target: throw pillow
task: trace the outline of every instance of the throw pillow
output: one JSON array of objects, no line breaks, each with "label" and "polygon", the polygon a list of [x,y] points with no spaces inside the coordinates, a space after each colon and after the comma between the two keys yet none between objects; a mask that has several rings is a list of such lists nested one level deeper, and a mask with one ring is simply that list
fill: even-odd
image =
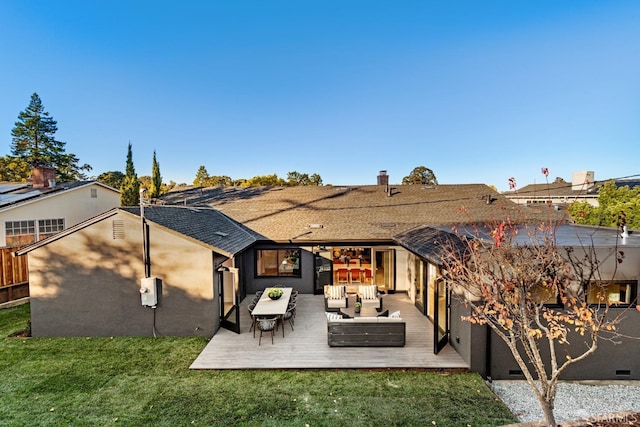
[{"label": "throw pillow", "polygon": [[341,315],[337,313],[326,313],[327,319],[327,320],[331,321],[332,320],[339,320],[343,318],[342,315]]},{"label": "throw pillow", "polygon": [[396,311],[392,313],[388,316],[391,318],[400,318],[400,311]]},{"label": "throw pillow", "polygon": [[383,312],[377,315],[377,317],[389,317],[389,311],[388,309]]},{"label": "throw pillow", "polygon": [[342,297],[342,287],[340,286],[332,286],[330,290],[330,298],[333,299],[341,299]]},{"label": "throw pillow", "polygon": [[339,309],[338,312],[342,317],[344,319],[348,319],[352,318],[349,314],[342,312],[343,311]]}]

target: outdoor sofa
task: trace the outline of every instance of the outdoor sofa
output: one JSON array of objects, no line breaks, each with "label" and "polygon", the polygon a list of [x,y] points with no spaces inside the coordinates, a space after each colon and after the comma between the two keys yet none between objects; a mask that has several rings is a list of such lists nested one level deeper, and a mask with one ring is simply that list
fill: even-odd
[{"label": "outdoor sofa", "polygon": [[328,345],[331,347],[401,347],[405,345],[406,339],[406,323],[402,318],[380,317],[357,317],[353,318],[343,318],[327,319],[328,331]]}]

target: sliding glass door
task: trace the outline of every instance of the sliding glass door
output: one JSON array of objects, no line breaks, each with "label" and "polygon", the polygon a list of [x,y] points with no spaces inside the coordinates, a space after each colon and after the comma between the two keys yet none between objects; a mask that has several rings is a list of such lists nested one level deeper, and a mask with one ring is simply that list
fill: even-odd
[{"label": "sliding glass door", "polygon": [[392,249],[376,249],[374,253],[375,259],[375,278],[374,282],[378,287],[379,290],[383,291],[392,292],[395,290],[394,283],[394,259],[393,255],[394,253]]}]

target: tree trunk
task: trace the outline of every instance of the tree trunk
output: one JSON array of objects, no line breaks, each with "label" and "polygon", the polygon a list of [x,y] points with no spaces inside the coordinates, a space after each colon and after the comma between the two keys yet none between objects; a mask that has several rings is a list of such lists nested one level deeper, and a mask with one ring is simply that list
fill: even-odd
[{"label": "tree trunk", "polygon": [[553,410],[553,402],[548,402],[543,398],[539,399],[541,408],[542,408],[545,420],[546,426],[551,427],[557,427],[557,422],[556,422]]}]

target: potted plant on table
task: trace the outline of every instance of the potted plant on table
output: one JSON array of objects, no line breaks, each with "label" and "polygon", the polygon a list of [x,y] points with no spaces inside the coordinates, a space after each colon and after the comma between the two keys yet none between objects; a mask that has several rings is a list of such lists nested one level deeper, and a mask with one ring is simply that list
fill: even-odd
[{"label": "potted plant on table", "polygon": [[276,300],[280,298],[283,294],[283,290],[278,288],[271,288],[268,292],[267,294],[269,298],[273,299],[271,300]]},{"label": "potted plant on table", "polygon": [[355,313],[360,313],[361,309],[361,301],[360,303],[359,301],[355,303]]}]

